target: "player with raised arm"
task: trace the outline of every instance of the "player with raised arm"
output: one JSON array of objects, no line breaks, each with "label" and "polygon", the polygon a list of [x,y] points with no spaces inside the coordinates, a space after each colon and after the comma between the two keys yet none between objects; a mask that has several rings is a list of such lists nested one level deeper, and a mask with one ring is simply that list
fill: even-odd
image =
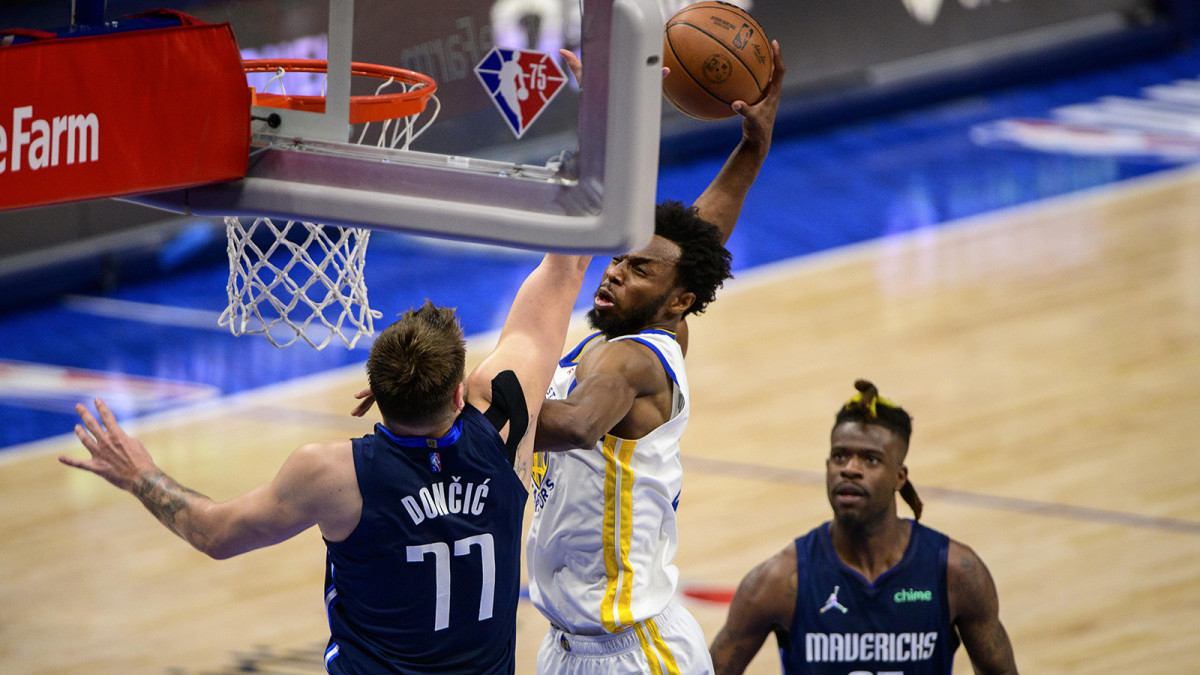
[{"label": "player with raised arm", "polygon": [[[919,523],[922,507],[904,464],[912,428],[910,416],[903,408],[879,396],[874,384],[861,379],[854,384],[858,392],[836,413],[825,483],[835,518],[809,532],[747,574],[734,595],[726,623],[710,646],[717,674],[736,675],[744,672],[770,632],[776,632],[785,674],[902,673],[908,675],[949,675],[960,639],[977,674],[1006,675],[1017,673],[1011,643],[999,618],[997,589],[984,563],[971,548]],[[895,496],[897,492],[914,509],[914,520],[898,518]]]},{"label": "player with raised arm", "polygon": [[[737,100],[732,107],[742,118],[742,139],[718,174],[690,209],[670,200],[657,206],[655,235],[645,248],[612,258],[595,293],[588,319],[597,332],[567,354],[559,365],[538,422],[534,474],[534,516],[526,548],[531,600],[551,624],[538,655],[539,673],[711,673],[706,641],[698,624],[674,599],[679,574],[673,562],[676,545],[676,510],[683,480],[679,442],[690,413],[690,399],[683,359],[687,345],[686,316],[702,312],[730,273],[730,253],[724,248],[769,149],[785,70],[777,43],[772,45],[775,73],[763,100],[752,106]],[[578,60],[566,56],[578,79]]]},{"label": "player with raised arm", "polygon": [[330,673],[514,673],[515,615],[519,596],[521,528],[529,481],[534,425],[559,354],[588,261],[587,257],[547,255],[520,287],[494,350],[464,379],[465,341],[453,310],[427,302],[386,328],[373,345],[366,365],[370,389],[383,417],[373,433],[358,439],[321,441],[299,447],[287,458],[273,480],[229,501],[218,502],[182,486],[158,468],[140,441],[126,434],[104,402],[96,399],[99,422],[82,404],[75,407],[83,422],[74,431],[91,456],[87,460],[59,457],[64,464],[90,471],[136,496],[165,526],[202,552],[219,560],[280,542],[317,525],[327,545],[326,593],[331,636],[324,657]]}]

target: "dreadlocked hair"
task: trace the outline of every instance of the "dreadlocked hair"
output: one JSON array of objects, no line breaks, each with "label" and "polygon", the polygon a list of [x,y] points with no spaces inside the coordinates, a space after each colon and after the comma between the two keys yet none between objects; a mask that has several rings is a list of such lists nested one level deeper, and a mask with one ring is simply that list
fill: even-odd
[{"label": "dreadlocked hair", "polygon": [[[837,413],[834,428],[846,422],[856,422],[881,426],[891,431],[904,441],[906,454],[912,431],[912,418],[903,408],[888,399],[880,397],[876,386],[868,380],[857,379],[854,386],[858,392],[845,403]],[[919,498],[911,481],[907,481],[900,491],[901,496],[912,509],[918,521],[923,509],[923,503]]]},{"label": "dreadlocked hair", "polygon": [[731,254],[724,246],[719,228],[701,218],[697,206],[687,207],[680,201],[666,200],[656,206],[655,234],[671,241],[678,245],[682,253],[676,266],[679,283],[686,291],[695,294],[695,301],[682,315],[703,313],[708,304],[715,299],[717,289],[722,287],[724,280],[731,278]]},{"label": "dreadlocked hair", "polygon": [[880,397],[876,386],[868,380],[858,379],[854,385],[858,393],[851,397],[837,413],[835,426],[848,422],[854,421],[882,426],[897,434],[908,445],[912,431],[912,418],[905,410],[888,399]]}]

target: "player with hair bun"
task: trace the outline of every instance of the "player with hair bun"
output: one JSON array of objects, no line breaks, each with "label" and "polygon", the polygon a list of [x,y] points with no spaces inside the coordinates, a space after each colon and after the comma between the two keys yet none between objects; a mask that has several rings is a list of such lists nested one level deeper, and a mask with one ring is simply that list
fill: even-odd
[{"label": "player with hair bun", "polygon": [[[855,394],[839,409],[831,435],[831,450],[826,462],[826,488],[834,516],[745,575],[733,599],[726,623],[709,647],[717,675],[741,674],[772,631],[776,633],[785,675],[861,672],[950,675],[954,655],[961,639],[976,673],[999,675],[1017,673],[1011,644],[998,615],[998,597],[994,583],[983,561],[969,547],[917,522],[923,508],[904,465],[912,429],[911,417],[902,407],[880,396],[873,383],[858,379]],[[899,492],[916,514],[913,520],[898,517],[895,495]]]}]

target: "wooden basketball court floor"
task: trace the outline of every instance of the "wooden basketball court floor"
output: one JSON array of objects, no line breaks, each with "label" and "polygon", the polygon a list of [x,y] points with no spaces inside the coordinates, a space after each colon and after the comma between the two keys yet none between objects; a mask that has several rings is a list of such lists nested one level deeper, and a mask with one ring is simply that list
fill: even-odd
[{"label": "wooden basketball court floor", "polygon": [[[678,563],[685,591],[731,590],[746,571],[828,517],[822,470],[832,416],[858,376],[870,378],[916,417],[909,473],[926,501],[925,522],[974,547],[991,568],[1022,673],[1181,673],[1200,668],[1200,307],[1200,172],[1181,170],[744,273],[692,327],[693,418],[686,436]],[[69,435],[0,455],[0,673],[130,673],[275,672],[318,672],[326,630],[322,593],[324,550],[314,530],[280,546],[221,562],[210,561],[168,533],[130,496],[54,460],[60,452],[83,452]],[[307,440],[364,434],[371,424],[346,415],[364,376],[354,367],[139,421],[134,427],[165,469],[185,484],[217,498],[228,498],[270,478],[288,451]],[[519,673],[530,673],[546,622],[525,602],[519,615]],[[723,622],[726,606],[693,599],[686,602],[711,639]],[[750,672],[779,672],[770,637]],[[472,342],[475,359],[487,346],[485,337]],[[955,673],[971,672],[961,650]]]}]

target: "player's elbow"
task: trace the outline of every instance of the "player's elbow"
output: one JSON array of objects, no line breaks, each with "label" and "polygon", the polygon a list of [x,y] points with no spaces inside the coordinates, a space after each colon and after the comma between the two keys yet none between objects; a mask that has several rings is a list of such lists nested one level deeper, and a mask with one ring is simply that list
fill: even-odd
[{"label": "player's elbow", "polygon": [[239,554],[241,552],[228,545],[224,546],[211,546],[201,551],[214,560],[225,560],[233,557]]},{"label": "player's elbow", "polygon": [[565,427],[570,445],[574,448],[591,448],[601,441],[610,430],[611,425],[605,421],[588,414],[581,409],[571,417],[571,423]]},{"label": "player's elbow", "polygon": [[590,448],[595,446],[603,437],[605,432],[593,426],[577,427],[571,430],[567,438],[567,445],[573,448]]},{"label": "player's elbow", "polygon": [[186,533],[186,540],[197,550],[215,560],[222,560],[230,558],[242,552],[237,546],[233,538],[215,530],[211,525],[206,527],[200,523],[195,523],[196,526]]},{"label": "player's elbow", "polygon": [[577,449],[594,447],[601,436],[597,435],[582,427],[573,426],[571,427],[560,428],[559,433],[556,434],[558,441],[555,445],[561,449]]},{"label": "player's elbow", "polygon": [[238,552],[226,543],[215,538],[198,534],[189,537],[189,543],[198,551],[215,560],[224,560],[233,557]]},{"label": "player's elbow", "polygon": [[569,414],[548,414],[544,407],[538,422],[536,447],[540,450],[567,450],[594,447],[607,431],[596,424],[590,423],[581,416]]}]

